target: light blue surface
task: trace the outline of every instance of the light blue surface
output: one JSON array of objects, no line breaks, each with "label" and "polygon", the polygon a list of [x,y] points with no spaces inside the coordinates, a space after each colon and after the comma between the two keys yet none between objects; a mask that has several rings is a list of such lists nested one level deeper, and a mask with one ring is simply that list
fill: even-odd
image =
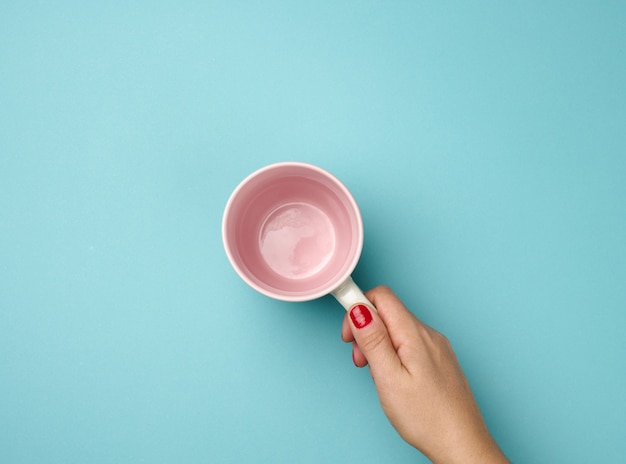
[{"label": "light blue surface", "polygon": [[362,210],[366,234],[364,252],[354,277],[365,289],[384,282],[394,288],[418,316],[450,337],[495,437],[513,462],[556,463],[623,462],[626,451],[626,14],[624,2],[474,2],[460,5],[358,2],[223,4],[195,2],[2,2],[0,7],[0,463],[213,463],[428,462],[397,437],[380,410],[368,372],[352,367],[349,347],[339,339],[343,309],[329,297],[302,305],[272,301],[247,288],[230,268],[221,246],[221,213],[232,188],[251,171],[274,161],[297,160],[317,164],[336,174],[352,191]]}]

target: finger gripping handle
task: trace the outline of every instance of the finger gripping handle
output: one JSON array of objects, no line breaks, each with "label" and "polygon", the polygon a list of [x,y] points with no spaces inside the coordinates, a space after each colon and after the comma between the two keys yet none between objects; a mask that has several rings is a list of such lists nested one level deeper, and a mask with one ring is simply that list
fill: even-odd
[{"label": "finger gripping handle", "polygon": [[343,307],[348,311],[356,304],[365,304],[376,311],[374,306],[367,298],[355,283],[351,277],[348,278],[331,293]]}]

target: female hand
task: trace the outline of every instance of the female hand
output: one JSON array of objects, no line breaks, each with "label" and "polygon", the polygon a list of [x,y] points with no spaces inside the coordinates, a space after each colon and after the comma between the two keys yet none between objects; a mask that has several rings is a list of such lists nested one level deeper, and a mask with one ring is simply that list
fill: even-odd
[{"label": "female hand", "polygon": [[356,305],[346,314],[342,329],[342,340],[353,344],[353,362],[358,367],[369,366],[383,410],[401,437],[437,464],[460,463],[509,463],[488,431],[472,392],[448,340],[441,334],[418,320],[388,287],[378,287],[365,294],[377,309],[377,313],[362,305]]}]

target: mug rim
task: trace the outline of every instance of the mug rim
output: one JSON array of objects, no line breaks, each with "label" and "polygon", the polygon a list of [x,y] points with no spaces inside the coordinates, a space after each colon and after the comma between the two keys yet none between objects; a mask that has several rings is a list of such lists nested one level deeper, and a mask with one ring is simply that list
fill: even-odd
[{"label": "mug rim", "polygon": [[[306,162],[292,161],[282,161],[263,166],[247,176],[235,187],[226,204],[222,218],[222,239],[225,252],[232,267],[243,281],[256,291],[269,297],[280,300],[294,302],[314,300],[331,293],[350,277],[360,258],[364,239],[364,233],[361,213],[357,203],[349,189],[335,175],[320,167]],[[227,222],[233,204],[240,191],[252,180],[265,172],[286,167],[296,167],[314,171],[330,180],[337,186],[348,201],[356,216],[358,228],[356,236],[356,247],[350,262],[345,272],[325,286],[314,292],[301,295],[287,295],[269,290],[257,284],[248,275],[237,263],[227,237]]]}]

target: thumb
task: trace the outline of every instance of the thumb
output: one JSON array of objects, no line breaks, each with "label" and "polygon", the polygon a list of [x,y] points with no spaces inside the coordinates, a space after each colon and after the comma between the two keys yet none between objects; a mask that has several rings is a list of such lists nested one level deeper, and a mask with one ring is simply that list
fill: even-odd
[{"label": "thumb", "polygon": [[398,368],[401,364],[400,360],[394,348],[389,334],[385,325],[376,312],[364,304],[357,304],[352,306],[349,312],[349,320],[350,326],[354,339],[370,366],[371,372],[375,379],[378,375],[385,375],[391,371]]}]

